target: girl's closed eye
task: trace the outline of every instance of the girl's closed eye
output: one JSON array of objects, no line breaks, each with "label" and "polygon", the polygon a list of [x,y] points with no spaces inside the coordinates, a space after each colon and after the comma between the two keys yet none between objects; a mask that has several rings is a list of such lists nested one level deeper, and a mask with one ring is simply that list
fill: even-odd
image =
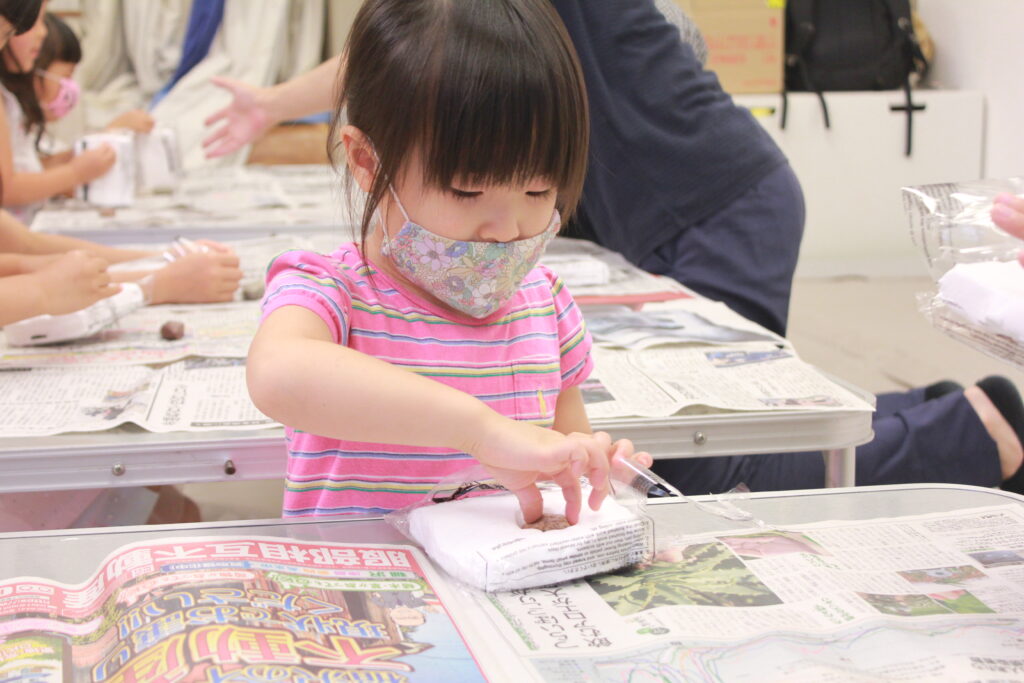
[{"label": "girl's closed eye", "polygon": [[477,191],[463,190],[451,187],[447,190],[452,196],[459,200],[466,201],[472,200],[482,196],[483,192],[481,191]]},{"label": "girl's closed eye", "polygon": [[550,197],[554,193],[554,188],[549,188],[544,190],[530,191],[526,193],[529,197],[536,199],[545,199]]}]

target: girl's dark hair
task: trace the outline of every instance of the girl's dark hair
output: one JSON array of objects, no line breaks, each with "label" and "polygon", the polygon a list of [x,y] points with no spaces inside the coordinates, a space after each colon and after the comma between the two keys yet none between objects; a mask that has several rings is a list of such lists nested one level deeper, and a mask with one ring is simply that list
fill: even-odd
[{"label": "girl's dark hair", "polygon": [[46,120],[42,105],[37,96],[35,88],[36,71],[46,71],[54,62],[60,61],[77,64],[82,60],[82,54],[80,42],[68,24],[54,14],[47,12],[44,17],[47,33],[32,69],[27,72],[12,71],[3,59],[0,59],[0,81],[16,98],[23,112],[25,132],[35,131],[35,145],[38,149],[46,128]]},{"label": "girl's dark hair", "polygon": [[566,30],[548,0],[367,0],[357,15],[346,46],[347,64],[339,75],[337,101],[327,148],[335,163],[345,118],[369,138],[379,159],[379,170],[371,186],[361,222],[361,239],[365,242],[377,208],[413,152],[420,151],[425,184],[445,190],[456,180],[482,185],[520,183],[539,177],[549,179],[558,190],[558,207],[567,222],[581,196],[588,154],[589,118],[582,71]]},{"label": "girl's dark hair", "polygon": [[69,25],[56,15],[46,12],[44,20],[48,32],[36,60],[35,69],[45,71],[55,62],[64,62],[77,65],[82,59],[82,53],[80,41]]},{"label": "girl's dark hair", "polygon": [[[0,15],[12,25],[15,36],[24,33],[30,29],[36,22],[42,7],[43,0],[0,0]],[[2,198],[3,190],[3,178],[0,176],[0,198]],[[3,58],[0,58],[0,67],[2,67]]]},{"label": "girl's dark hair", "polygon": [[35,23],[41,9],[43,0],[0,0],[0,15],[13,25],[16,35],[28,31]]}]

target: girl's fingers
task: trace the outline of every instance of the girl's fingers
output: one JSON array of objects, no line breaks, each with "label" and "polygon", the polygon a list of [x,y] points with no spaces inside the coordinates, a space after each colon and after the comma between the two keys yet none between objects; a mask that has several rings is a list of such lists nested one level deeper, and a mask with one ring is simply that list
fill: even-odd
[{"label": "girl's fingers", "polygon": [[566,469],[552,477],[552,481],[561,488],[563,496],[566,502],[565,512],[565,516],[568,522],[573,525],[579,522],[582,500],[582,493],[578,475],[574,475],[570,470]]},{"label": "girl's fingers", "polygon": [[543,502],[541,494],[535,483],[528,486],[513,491],[519,502],[523,515],[524,523],[529,524],[535,522],[540,519],[543,513]]},{"label": "girl's fingers", "polygon": [[587,472],[588,478],[592,486],[592,490],[588,500],[589,507],[593,510],[598,510],[609,491],[609,464],[608,454],[610,447],[610,439],[607,434],[599,433],[595,437],[603,434],[604,438],[596,438],[591,442],[587,444],[589,455],[590,467]]}]

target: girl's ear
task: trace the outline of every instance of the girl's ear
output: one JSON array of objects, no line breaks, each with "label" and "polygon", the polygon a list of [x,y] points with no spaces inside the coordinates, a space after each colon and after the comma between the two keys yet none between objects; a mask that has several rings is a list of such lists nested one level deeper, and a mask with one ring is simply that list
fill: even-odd
[{"label": "girl's ear", "polygon": [[354,126],[346,125],[341,129],[340,136],[346,155],[346,162],[352,176],[361,189],[365,192],[369,192],[377,175],[379,164],[375,151],[367,136],[359,129]]}]

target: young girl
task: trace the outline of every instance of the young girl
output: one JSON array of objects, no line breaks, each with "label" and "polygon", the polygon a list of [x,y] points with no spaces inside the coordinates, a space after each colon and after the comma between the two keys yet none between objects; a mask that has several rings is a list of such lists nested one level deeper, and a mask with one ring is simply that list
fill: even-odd
[{"label": "young girl", "polygon": [[[586,164],[589,120],[579,66],[565,32],[547,0],[369,0],[361,7],[350,36],[332,132],[332,147],[344,146],[350,177],[367,196],[359,243],[344,243],[330,256],[288,251],[270,264],[263,321],[249,352],[249,393],[262,411],[288,425],[289,457],[284,515],[378,514],[416,501],[441,478],[479,461],[519,498],[527,522],[542,514],[536,481],[550,478],[563,489],[569,522],[578,521],[580,506],[579,474],[587,474],[594,487],[589,504],[596,509],[607,492],[611,457],[636,457],[628,440],[612,444],[607,434],[591,434],[578,386],[591,371],[590,342],[579,311],[559,278],[537,263],[545,246],[578,203]],[[350,125],[339,123],[343,107]]]}]

